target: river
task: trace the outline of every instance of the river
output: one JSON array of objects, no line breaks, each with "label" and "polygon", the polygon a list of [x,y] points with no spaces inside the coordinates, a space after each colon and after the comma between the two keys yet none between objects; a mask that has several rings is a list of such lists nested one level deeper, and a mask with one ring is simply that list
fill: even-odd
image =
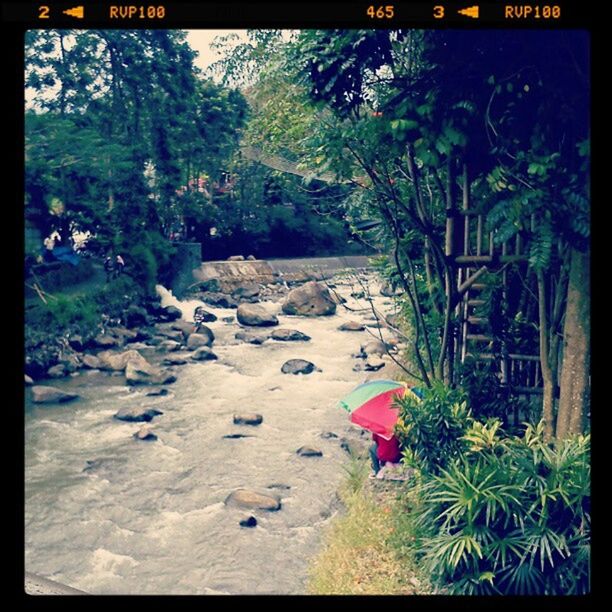
[{"label": "river", "polygon": [[[320,546],[323,529],[340,509],[337,493],[350,459],[340,445],[341,437],[359,435],[335,403],[356,385],[370,378],[385,378],[385,368],[377,373],[355,372],[352,367],[359,361],[351,356],[378,331],[346,332],[337,330],[341,322],[354,320],[370,322],[371,312],[350,312],[340,306],[334,316],[309,318],[283,315],[279,302],[263,302],[264,306],[279,316],[280,328],[296,329],[312,337],[309,342],[280,342],[268,339],[263,345],[246,344],[233,338],[240,325],[221,320],[235,314],[235,310],[207,307],[219,320],[208,325],[214,332],[217,361],[192,362],[174,369],[178,378],[166,396],[152,397],[145,395],[156,387],[126,387],[124,376],[85,370],[65,379],[36,382],[76,391],[82,398],[69,404],[50,406],[32,404],[29,390],[26,394],[25,441],[25,570],[93,594],[305,594],[308,564]],[[226,507],[223,500],[238,487],[271,491],[282,496],[282,508],[275,513]],[[121,422],[111,417],[124,406],[152,406],[164,412],[150,423],[159,440],[152,442],[137,441],[131,436],[142,424]],[[322,370],[308,375],[281,374],[281,365],[291,357],[309,360]],[[163,305],[177,304],[188,321],[199,301],[179,302],[162,287]],[[254,412],[264,415],[260,426],[233,425],[233,413]],[[305,444],[321,449],[323,457],[300,457],[295,451]],[[353,309],[367,304],[349,298],[350,288],[339,280],[338,290]],[[239,521],[253,513],[259,521],[255,528],[240,527]],[[375,290],[375,306],[389,313],[390,303]],[[139,349],[152,362],[163,357],[152,347]],[[248,434],[242,438],[223,438],[232,433]],[[320,436],[332,431],[338,438]]]}]

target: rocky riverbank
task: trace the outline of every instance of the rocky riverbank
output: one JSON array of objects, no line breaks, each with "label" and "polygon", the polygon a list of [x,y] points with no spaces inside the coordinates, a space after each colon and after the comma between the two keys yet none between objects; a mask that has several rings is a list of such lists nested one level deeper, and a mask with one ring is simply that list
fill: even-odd
[{"label": "rocky riverbank", "polygon": [[[331,282],[265,286],[245,283],[226,293],[199,288],[180,302],[160,287],[160,302],[135,325],[137,317],[109,327],[91,344],[70,345],[69,360],[75,370],[58,361],[54,378],[35,379],[28,398],[34,411],[29,434],[28,487],[41,492],[28,497],[28,555],[33,571],[90,592],[207,592],[207,588],[228,592],[299,592],[304,578],[304,556],[317,541],[318,525],[338,511],[334,491],[341,477],[340,463],[347,460],[346,450],[364,450],[368,438],[352,427],[335,405],[340,396],[370,375],[369,361],[378,359],[377,371],[391,363],[383,348],[397,349],[397,342],[381,317],[377,322],[368,304],[350,296],[355,291],[350,280],[335,279]],[[162,513],[207,511],[196,523],[208,533],[206,548],[197,547],[196,560],[185,557],[190,546],[181,535],[161,546],[182,566],[183,580],[173,578],[174,570],[153,569],[159,553],[131,537],[125,541],[98,535],[98,548],[132,558],[145,572],[139,585],[127,578],[128,562],[113,561],[113,576],[100,573],[103,552],[80,551],[80,567],[64,551],[72,536],[57,537],[55,547],[40,546],[54,532],[46,522],[51,514],[57,529],[71,531],[74,511],[52,501],[62,488],[57,481],[67,478],[88,499],[89,513],[130,533],[149,533],[145,499]],[[227,554],[220,552],[226,538],[237,538],[246,551],[255,543],[238,536],[236,531],[265,533],[260,549],[285,558],[283,548],[298,556],[276,577],[263,578],[260,571],[239,561],[227,578],[205,577],[205,567],[216,567]],[[73,433],[70,456],[56,454],[53,430],[59,423]],[[210,305],[210,293],[238,301],[236,309]],[[87,491],[104,486],[107,511]],[[208,321],[197,328],[192,319],[197,307]],[[374,301],[381,310],[392,306],[376,291]],[[154,465],[163,460],[164,478]],[[165,575],[147,579],[148,571]]]}]

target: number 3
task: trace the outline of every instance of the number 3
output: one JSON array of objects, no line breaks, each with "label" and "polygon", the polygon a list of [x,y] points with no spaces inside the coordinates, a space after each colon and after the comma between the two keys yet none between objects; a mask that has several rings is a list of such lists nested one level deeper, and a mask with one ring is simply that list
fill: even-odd
[{"label": "number 3", "polygon": [[439,19],[443,18],[444,16],[445,11],[443,6],[438,5],[433,7],[433,14],[434,18]]}]

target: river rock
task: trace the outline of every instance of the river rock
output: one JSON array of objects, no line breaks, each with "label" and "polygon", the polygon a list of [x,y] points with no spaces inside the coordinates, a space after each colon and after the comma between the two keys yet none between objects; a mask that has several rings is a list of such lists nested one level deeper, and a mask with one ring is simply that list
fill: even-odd
[{"label": "river rock", "polygon": [[187,359],[183,357],[177,356],[167,356],[161,363],[165,366],[173,366],[184,365],[188,363]]},{"label": "river rock", "polygon": [[215,314],[208,311],[201,306],[197,306],[194,312],[194,319],[198,318],[196,319],[201,323],[214,322],[217,320],[217,316]]},{"label": "river rock", "polygon": [[281,369],[282,372],[288,374],[309,374],[313,372],[316,368],[315,364],[305,360],[301,359],[291,359],[284,363]]},{"label": "river rock", "polygon": [[24,381],[26,386],[30,386],[34,384],[34,382],[32,378],[26,374],[24,376]]},{"label": "river rock", "polygon": [[170,340],[176,342],[182,342],[184,339],[184,335],[181,331],[163,328],[157,328],[157,333],[161,339],[157,344],[158,345],[165,340]]},{"label": "river rock", "polygon": [[121,345],[121,341],[117,338],[106,334],[99,334],[93,339],[93,343],[96,348],[100,348],[107,349],[119,347]]},{"label": "river rock", "polygon": [[160,389],[154,390],[147,393],[146,394],[147,397],[156,396],[165,396],[169,394],[169,393],[168,389],[162,388]]},{"label": "river rock", "polygon": [[249,517],[240,521],[239,523],[241,527],[253,528],[257,525],[257,521],[255,517],[253,516],[249,516]]},{"label": "river rock", "polygon": [[248,255],[246,259],[249,261],[255,261],[257,260],[255,256],[253,255]]},{"label": "river rock", "polygon": [[231,493],[225,500],[225,505],[243,508],[251,508],[272,511],[278,511],[281,507],[281,502],[278,496],[268,493],[261,493],[253,490],[245,489],[238,489]]},{"label": "river rock", "polygon": [[108,332],[114,336],[121,339],[124,343],[134,342],[140,339],[144,339],[145,336],[138,331],[125,328],[126,327],[114,327],[112,328],[108,328]]},{"label": "river rock", "polygon": [[223,439],[238,439],[250,437],[254,437],[254,436],[247,434],[243,434],[233,433],[231,434],[227,434],[222,436]]},{"label": "river rock", "polygon": [[369,357],[366,361],[364,368],[365,371],[377,371],[381,369],[385,366],[385,362],[381,359],[374,357]]},{"label": "river rock", "polygon": [[173,352],[178,350],[182,347],[181,343],[173,340],[164,340],[157,346],[156,350],[160,352]]},{"label": "river rock", "polygon": [[267,486],[268,489],[289,490],[291,489],[291,486],[283,483],[273,483]]},{"label": "river rock", "polygon": [[280,341],[308,341],[312,339],[307,335],[299,331],[290,329],[277,329],[272,331],[269,337],[275,340]]},{"label": "river rock", "polygon": [[348,321],[339,326],[338,329],[340,331],[353,331],[357,332],[365,330],[365,326],[361,323],[354,321]]},{"label": "river rock", "polygon": [[210,348],[204,346],[204,347],[199,348],[191,355],[191,359],[195,361],[199,361],[214,360],[218,359],[217,355],[210,350]]},{"label": "river rock", "polygon": [[366,344],[361,347],[363,352],[368,356],[373,355],[377,355],[381,356],[387,354],[387,349],[390,348],[386,346],[386,344],[379,340],[372,340]]},{"label": "river rock", "polygon": [[243,303],[238,306],[237,315],[238,322],[244,325],[262,327],[273,326],[278,325],[278,319],[274,314],[269,313],[262,305]]},{"label": "river rock", "polygon": [[155,416],[162,415],[163,412],[153,408],[126,407],[119,410],[113,417],[118,420],[129,422],[150,422]]},{"label": "river rock", "polygon": [[363,299],[365,298],[365,294],[364,291],[355,291],[350,294],[352,298],[359,300],[359,299]]},{"label": "river rock", "polygon": [[147,441],[154,441],[158,439],[157,435],[152,431],[150,427],[145,426],[141,428],[134,434],[133,433],[133,437],[138,440]]},{"label": "river rock", "polygon": [[227,261],[244,261],[245,259],[246,258],[242,255],[234,255],[227,258]]},{"label": "river rock", "polygon": [[208,292],[200,294],[200,299],[207,304],[221,308],[238,308],[238,303],[232,298],[222,294],[223,293]]},{"label": "river rock", "polygon": [[182,312],[177,306],[170,305],[162,309],[163,313],[162,318],[167,321],[174,321],[182,317]]},{"label": "river rock", "polygon": [[268,338],[268,336],[261,334],[256,334],[246,331],[242,330],[235,333],[235,339],[252,344],[260,345],[264,343]]},{"label": "river rock", "polygon": [[301,446],[296,452],[299,456],[308,457],[319,457],[323,456],[322,451],[313,447],[307,446]]},{"label": "river rock", "polygon": [[215,339],[215,336],[212,330],[208,326],[204,325],[199,325],[195,331],[190,335],[196,334],[204,337],[208,339],[208,342],[210,342],[209,346],[212,345]]},{"label": "river rock", "polygon": [[79,398],[78,394],[65,392],[57,388],[50,386],[34,385],[36,386],[32,386],[33,402],[38,403],[64,403]]},{"label": "river rock", "polygon": [[149,325],[150,323],[149,315],[146,309],[140,306],[135,305],[131,305],[123,312],[122,317],[123,321],[127,328],[142,327]]},{"label": "river rock", "polygon": [[260,292],[260,286],[254,283],[247,283],[237,286],[232,292],[232,296],[239,300],[244,299],[253,298],[258,296]]},{"label": "river rock", "polygon": [[81,366],[86,369],[101,369],[101,360],[96,356],[87,354],[83,354],[80,356]]},{"label": "river rock", "polygon": [[130,360],[134,360],[138,361],[144,358],[135,350],[131,349],[120,353],[108,350],[101,352],[97,355],[98,363],[97,368],[105,370],[122,371],[126,369],[127,364]]},{"label": "river rock", "polygon": [[[189,322],[182,320],[177,320],[170,325],[170,330],[175,331],[181,332],[185,339],[191,334],[195,332],[196,327],[194,323]],[[166,329],[160,326],[158,329],[161,332],[162,329]]]},{"label": "river rock", "polygon": [[289,361],[286,361],[280,371],[284,374],[309,374],[317,369],[314,363],[307,361],[304,359],[289,359]]},{"label": "river rock", "polygon": [[50,367],[47,372],[47,376],[50,378],[62,378],[68,375],[68,371],[63,364],[57,364],[57,365]]},{"label": "river rock", "polygon": [[176,381],[176,377],[172,374],[152,365],[143,357],[139,355],[140,359],[130,359],[127,363],[125,370],[126,383],[129,385],[150,384],[162,385],[172,383]]},{"label": "river rock", "polygon": [[213,345],[213,341],[209,335],[197,333],[192,333],[194,334],[190,334],[187,340],[187,349],[194,350],[203,347],[209,347]]},{"label": "river rock", "polygon": [[257,425],[261,424],[263,420],[263,416],[259,414],[253,413],[246,413],[244,414],[234,414],[233,419],[233,424],[253,425]]},{"label": "river rock", "polygon": [[312,316],[322,316],[331,315],[336,312],[336,305],[332,299],[329,290],[315,281],[311,281],[290,291],[282,307],[284,313],[293,315]]}]

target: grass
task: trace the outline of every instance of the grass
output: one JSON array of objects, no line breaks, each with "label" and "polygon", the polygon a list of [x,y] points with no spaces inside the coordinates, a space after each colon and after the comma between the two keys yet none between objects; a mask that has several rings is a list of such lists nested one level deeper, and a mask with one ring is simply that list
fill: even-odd
[{"label": "grass", "polygon": [[413,540],[410,514],[406,512],[406,496],[397,483],[367,479],[369,465],[364,458],[354,458],[347,471],[349,476],[341,493],[346,513],[333,521],[324,537],[324,547],[314,561],[309,574],[308,593],[321,595],[340,594],[365,595],[371,594],[390,595],[428,594],[427,581],[420,571],[414,557]]}]

